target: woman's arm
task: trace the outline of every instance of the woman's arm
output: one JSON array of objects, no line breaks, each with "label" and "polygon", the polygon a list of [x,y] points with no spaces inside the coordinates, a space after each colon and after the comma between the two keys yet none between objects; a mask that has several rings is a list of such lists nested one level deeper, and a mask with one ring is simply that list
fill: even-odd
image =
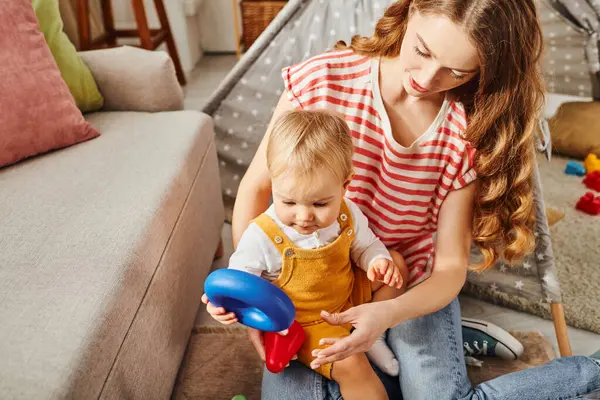
[{"label": "woman's arm", "polygon": [[351,335],[344,338],[329,338],[323,343],[332,345],[324,350],[313,352],[319,357],[310,365],[313,367],[340,360],[356,353],[366,351],[385,330],[402,322],[435,312],[446,306],[457,296],[465,282],[471,242],[472,214],[474,198],[478,184],[473,183],[462,189],[450,192],[441,207],[438,222],[436,256],[434,271],[429,278],[397,298],[376,303],[370,303],[355,307],[339,314],[322,314],[323,318],[332,325],[350,323],[356,328]]},{"label": "woman's arm", "polygon": [[395,299],[391,300],[390,308],[392,308],[390,326],[394,326],[405,321],[429,314],[444,308],[458,295],[465,282],[472,240],[472,213],[477,184],[473,183],[462,189],[450,192],[442,204],[438,218],[437,239],[434,269],[431,276],[422,283]]},{"label": "woman's arm", "polygon": [[271,193],[271,181],[268,173],[266,161],[266,149],[268,138],[275,122],[285,112],[294,109],[289,101],[286,92],[281,95],[266,132],[248,169],[240,183],[234,206],[232,221],[232,227],[233,245],[235,249],[243,233],[249,225],[251,220],[255,218],[267,209]]}]

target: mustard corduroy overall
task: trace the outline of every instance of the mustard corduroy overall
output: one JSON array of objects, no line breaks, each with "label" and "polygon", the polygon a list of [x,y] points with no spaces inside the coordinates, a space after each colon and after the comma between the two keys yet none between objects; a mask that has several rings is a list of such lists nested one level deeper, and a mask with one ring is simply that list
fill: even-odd
[{"label": "mustard corduroy overall", "polygon": [[[341,232],[334,242],[317,249],[305,249],[297,247],[289,240],[275,222],[265,213],[253,220],[270,239],[282,255],[282,267],[280,275],[273,283],[279,287],[290,297],[296,308],[296,320],[305,328],[306,340],[298,354],[299,361],[308,366],[314,358],[311,354],[312,350],[324,347],[319,345],[319,339],[342,337],[350,335],[351,325],[332,326],[322,320],[320,316],[321,309],[331,313],[338,313],[371,300],[371,284],[363,270],[353,267],[350,257],[350,249],[354,234],[351,214],[345,202],[342,203],[338,221],[341,227]],[[331,380],[331,364],[326,364],[315,371]]]}]

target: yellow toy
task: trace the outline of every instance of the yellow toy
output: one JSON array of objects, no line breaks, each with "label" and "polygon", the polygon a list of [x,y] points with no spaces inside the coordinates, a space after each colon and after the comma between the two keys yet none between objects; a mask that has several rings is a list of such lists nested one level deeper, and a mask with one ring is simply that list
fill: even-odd
[{"label": "yellow toy", "polygon": [[585,158],[584,164],[586,171],[587,174],[589,174],[596,171],[600,171],[600,160],[595,154],[591,153]]}]

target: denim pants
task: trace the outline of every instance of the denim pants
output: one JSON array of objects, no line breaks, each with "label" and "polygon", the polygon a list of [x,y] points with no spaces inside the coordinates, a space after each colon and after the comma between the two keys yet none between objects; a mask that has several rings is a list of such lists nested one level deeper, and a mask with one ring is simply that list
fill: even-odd
[{"label": "denim pants", "polygon": [[[463,354],[461,322],[459,303],[457,298],[445,308],[427,316],[405,322],[388,331],[388,343],[398,359],[400,367],[399,377],[392,378],[376,370],[385,385],[390,399],[423,400],[530,400],[599,398],[600,390],[600,361],[582,356],[559,358],[543,366],[505,375],[473,387],[468,378]],[[265,369],[262,386],[262,400],[338,400],[342,398],[337,384],[324,378],[297,362],[293,363],[281,374],[271,374]]]}]

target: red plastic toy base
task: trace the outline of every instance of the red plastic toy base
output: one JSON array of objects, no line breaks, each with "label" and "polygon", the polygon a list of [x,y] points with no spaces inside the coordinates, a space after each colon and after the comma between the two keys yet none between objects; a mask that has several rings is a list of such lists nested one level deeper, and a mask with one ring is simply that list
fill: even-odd
[{"label": "red plastic toy base", "polygon": [[586,176],[583,180],[584,185],[590,189],[600,192],[600,171],[596,171],[586,175]]},{"label": "red plastic toy base", "polygon": [[301,325],[295,320],[290,327],[287,335],[283,336],[275,332],[264,332],[266,359],[266,366],[269,371],[273,373],[278,373],[282,371],[301,347],[305,339],[305,332]]},{"label": "red plastic toy base", "polygon": [[600,196],[594,198],[594,194],[592,192],[588,192],[580,198],[576,205],[576,209],[577,209],[591,215],[596,215],[600,214]]}]

